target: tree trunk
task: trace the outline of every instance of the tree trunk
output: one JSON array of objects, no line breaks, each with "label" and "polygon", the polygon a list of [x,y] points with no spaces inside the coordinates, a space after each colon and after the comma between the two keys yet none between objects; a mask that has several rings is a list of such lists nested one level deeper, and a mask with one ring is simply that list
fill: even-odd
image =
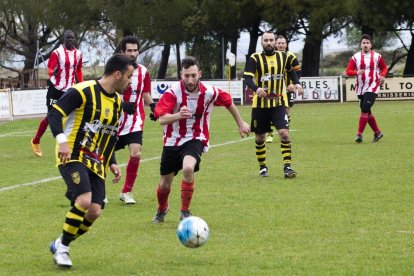
[{"label": "tree trunk", "polygon": [[414,74],[414,33],[411,33],[411,43],[406,60],[406,62],[403,73],[404,77],[413,76]]},{"label": "tree trunk", "polygon": [[176,61],[177,65],[177,78],[179,79],[181,78],[180,73],[181,69],[181,65],[180,48],[180,44],[178,43],[176,43],[176,57],[177,63]]},{"label": "tree trunk", "polygon": [[157,79],[165,79],[167,70],[170,53],[170,51],[171,45],[167,43],[163,45],[165,46],[164,47],[162,51],[160,64],[159,69],[157,75]]},{"label": "tree trunk", "polygon": [[249,30],[250,38],[248,52],[246,56],[246,63],[252,54],[256,52],[256,47],[259,36],[259,31],[260,31],[259,27],[261,22],[259,18],[256,22],[255,26],[254,26]]},{"label": "tree trunk", "polygon": [[322,42],[322,38],[318,38],[318,36],[307,35],[304,46],[303,53],[301,71],[303,77],[319,76],[320,60],[320,53]]}]

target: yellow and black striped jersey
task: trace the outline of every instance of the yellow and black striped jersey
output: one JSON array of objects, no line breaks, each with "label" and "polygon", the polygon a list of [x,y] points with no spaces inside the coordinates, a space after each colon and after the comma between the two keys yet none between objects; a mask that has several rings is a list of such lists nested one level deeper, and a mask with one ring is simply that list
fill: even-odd
[{"label": "yellow and black striped jersey", "polygon": [[[286,52],[288,56],[291,56],[290,61],[291,59],[291,67],[296,73],[299,80],[300,77],[301,67],[297,58],[296,55],[289,51]],[[288,76],[286,72],[285,75],[285,80],[286,84],[293,84],[293,82]]]},{"label": "yellow and black striped jersey", "polygon": [[285,80],[285,73],[292,71],[292,62],[293,56],[289,55],[285,52],[276,51],[271,55],[267,55],[263,52],[258,52],[251,55],[246,65],[246,69],[243,76],[249,76],[253,78],[256,85],[263,88],[267,89],[268,98],[259,98],[256,92],[253,93],[252,106],[254,108],[270,108],[280,104],[284,104],[287,103],[287,97],[285,93],[284,94],[286,85]]},{"label": "yellow and black striped jersey", "polygon": [[[109,161],[112,155],[117,138],[118,123],[121,113],[121,97],[116,93],[112,94],[108,94],[96,80],[79,83],[69,89],[53,107],[51,111],[55,113],[47,116],[53,115],[64,117],[63,124],[63,132],[67,138],[68,143],[71,150],[71,157],[69,162],[81,162],[86,165],[89,169],[102,178],[105,179]],[[57,165],[61,164],[60,159],[56,153]]]}]

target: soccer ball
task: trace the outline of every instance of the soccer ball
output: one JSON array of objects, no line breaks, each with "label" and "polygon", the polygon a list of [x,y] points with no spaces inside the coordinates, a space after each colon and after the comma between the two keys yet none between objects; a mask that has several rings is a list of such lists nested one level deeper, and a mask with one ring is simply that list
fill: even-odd
[{"label": "soccer ball", "polygon": [[177,235],[181,243],[185,246],[191,248],[196,248],[201,246],[206,243],[209,237],[209,228],[206,222],[202,219],[198,217],[194,216],[189,217],[184,219],[179,223],[177,230]]}]

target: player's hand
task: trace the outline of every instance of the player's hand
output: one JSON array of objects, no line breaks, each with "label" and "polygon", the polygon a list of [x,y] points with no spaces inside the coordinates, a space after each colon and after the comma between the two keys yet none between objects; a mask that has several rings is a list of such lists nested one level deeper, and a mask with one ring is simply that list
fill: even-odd
[{"label": "player's hand", "polygon": [[134,114],[136,111],[136,107],[135,103],[129,102],[122,102],[121,106],[124,111],[125,112],[130,115]]},{"label": "player's hand", "polygon": [[121,178],[121,172],[118,167],[117,164],[111,164],[110,167],[111,172],[113,173],[115,177],[114,178],[111,182],[115,184],[118,183]]},{"label": "player's hand", "polygon": [[159,118],[155,117],[154,113],[156,105],[156,103],[152,103],[150,104],[151,114],[150,112],[149,116],[152,121],[157,121],[157,119]]},{"label": "player's hand", "polygon": [[385,81],[385,77],[381,76],[380,75],[379,82],[380,80],[380,85],[383,85]]},{"label": "player's hand", "polygon": [[258,97],[263,98],[265,98],[267,95],[267,93],[265,89],[260,87],[256,90],[256,92],[258,96]]},{"label": "player's hand", "polygon": [[295,87],[297,90],[298,97],[299,95],[300,97],[303,93],[303,88],[300,84],[296,84]]},{"label": "player's hand", "polygon": [[287,87],[287,91],[290,92],[294,92],[295,90],[295,85],[293,84],[289,84]]},{"label": "player's hand", "polygon": [[180,109],[179,113],[180,115],[180,119],[188,119],[192,117],[192,113],[190,111],[186,106],[182,106]]},{"label": "player's hand", "polygon": [[58,145],[58,156],[60,160],[60,161],[63,165],[67,163],[70,159],[71,153],[70,148],[67,142],[65,142]]},{"label": "player's hand", "polygon": [[364,74],[365,70],[363,69],[357,71],[357,75],[360,75]]},{"label": "player's hand", "polygon": [[240,135],[242,138],[249,136],[250,132],[250,127],[248,123],[247,125],[247,123],[243,121],[241,125],[239,125],[239,131]]}]

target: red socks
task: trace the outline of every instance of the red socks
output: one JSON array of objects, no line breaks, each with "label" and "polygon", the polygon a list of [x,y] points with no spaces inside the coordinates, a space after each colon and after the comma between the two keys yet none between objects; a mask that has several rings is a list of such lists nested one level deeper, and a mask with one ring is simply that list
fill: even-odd
[{"label": "red socks", "polygon": [[126,168],[126,174],[125,183],[123,187],[122,192],[123,193],[131,192],[133,188],[137,175],[138,170],[140,162],[140,158],[136,158],[130,157],[129,161]]},{"label": "red socks", "polygon": [[167,191],[162,191],[160,185],[158,185],[157,192],[158,205],[158,209],[162,211],[166,210],[168,206],[168,198],[170,193],[170,189],[166,190]]},{"label": "red socks", "polygon": [[188,183],[183,180],[181,184],[181,209],[182,211],[186,211],[190,209],[189,208],[191,201],[194,189],[194,182],[190,183]]},{"label": "red socks", "polygon": [[34,138],[33,139],[33,143],[35,144],[39,144],[41,138],[47,129],[48,125],[48,122],[46,117],[42,119],[40,123],[36,134]]},{"label": "red socks", "polygon": [[373,114],[369,113],[368,122],[368,123],[374,132],[375,134],[379,134],[381,132],[378,126],[375,118]]},{"label": "red socks", "polygon": [[369,119],[369,114],[367,113],[361,113],[359,121],[358,133],[356,134],[361,135],[362,135],[363,132]]}]

